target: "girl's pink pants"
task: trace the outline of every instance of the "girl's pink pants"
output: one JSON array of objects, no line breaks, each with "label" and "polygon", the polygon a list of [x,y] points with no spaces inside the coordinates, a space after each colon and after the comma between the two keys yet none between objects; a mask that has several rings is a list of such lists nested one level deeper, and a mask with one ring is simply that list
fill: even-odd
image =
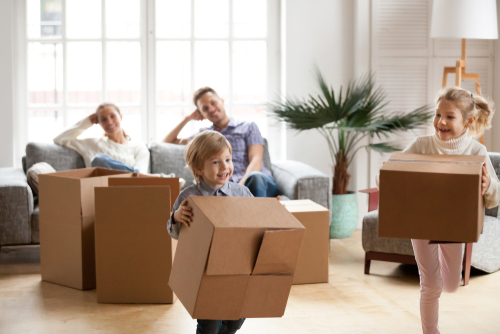
[{"label": "girl's pink pants", "polygon": [[420,301],[420,309],[422,328],[424,334],[439,334],[438,320],[439,312],[439,298],[442,291],[449,292],[455,292],[459,287],[461,280],[463,249],[463,244],[449,243],[451,244],[429,244],[429,240],[423,240],[411,239],[413,248],[418,266],[420,278],[420,290],[421,294]]}]

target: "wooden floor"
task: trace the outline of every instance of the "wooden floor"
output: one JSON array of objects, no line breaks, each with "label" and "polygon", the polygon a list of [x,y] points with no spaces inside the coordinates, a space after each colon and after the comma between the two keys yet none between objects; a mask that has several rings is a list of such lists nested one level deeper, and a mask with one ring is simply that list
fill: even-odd
[{"label": "wooden floor", "polygon": [[[364,264],[360,230],[353,237],[343,240],[331,240],[329,284],[293,286],[284,318],[270,319],[248,319],[239,333],[288,333],[385,333],[420,333],[418,271],[416,266],[395,264],[373,261],[370,275],[363,275]],[[84,292],[40,281],[39,249],[35,247],[20,249],[2,250],[0,257],[0,333],[76,333],[195,333],[195,324],[178,300],[174,305],[117,305],[97,304],[95,290]],[[473,270],[469,286],[460,288],[455,294],[443,294],[441,299],[440,322],[441,332],[453,334],[466,333],[500,333],[500,272],[487,275]]]}]

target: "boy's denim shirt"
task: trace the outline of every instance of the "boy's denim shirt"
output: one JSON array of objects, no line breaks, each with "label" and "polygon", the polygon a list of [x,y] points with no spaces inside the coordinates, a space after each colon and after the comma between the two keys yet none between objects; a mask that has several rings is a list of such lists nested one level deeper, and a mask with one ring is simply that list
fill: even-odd
[{"label": "boy's denim shirt", "polygon": [[254,197],[247,187],[233,182],[228,182],[218,190],[207,185],[202,179],[199,184],[192,185],[186,188],[180,193],[173,206],[171,216],[167,224],[167,230],[171,237],[177,240],[179,236],[179,232],[182,224],[181,222],[175,222],[173,217],[182,202],[188,198],[188,196],[219,196],[242,197]]}]

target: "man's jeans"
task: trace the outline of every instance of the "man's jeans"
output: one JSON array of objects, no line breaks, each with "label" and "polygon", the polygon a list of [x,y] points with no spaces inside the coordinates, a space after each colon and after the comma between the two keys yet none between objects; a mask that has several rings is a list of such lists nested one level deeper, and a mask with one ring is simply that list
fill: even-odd
[{"label": "man's jeans", "polygon": [[91,160],[91,167],[99,167],[123,171],[139,173],[139,172],[138,168],[135,168],[113,159],[108,155],[104,154],[96,154]]},{"label": "man's jeans", "polygon": [[245,319],[233,320],[206,320],[198,319],[197,329],[196,334],[234,334],[239,329],[240,329]]},{"label": "man's jeans", "polygon": [[251,172],[245,182],[245,186],[247,186],[251,193],[256,197],[276,197],[279,195],[277,186],[275,180],[261,172],[255,171],[256,172]]}]

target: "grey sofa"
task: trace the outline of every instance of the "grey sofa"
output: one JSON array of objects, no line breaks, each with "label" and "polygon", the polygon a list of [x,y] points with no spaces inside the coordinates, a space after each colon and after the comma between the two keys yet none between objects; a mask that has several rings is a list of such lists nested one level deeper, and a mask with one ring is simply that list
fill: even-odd
[{"label": "grey sofa", "polygon": [[[405,263],[416,264],[413,250],[410,239],[378,238],[378,211],[371,211],[364,217],[362,227],[362,245],[365,252],[365,274],[369,274],[370,264],[370,260],[376,260]],[[486,272],[491,273],[500,270],[500,219],[498,219],[499,207],[490,209],[486,209],[485,214],[485,218],[483,231],[477,243],[469,244],[467,251],[468,253],[472,247],[472,251],[468,260],[466,253],[464,284],[467,284],[468,278],[468,271],[471,266]],[[500,153],[488,153],[498,177],[500,177]]]},{"label": "grey sofa", "polygon": [[[26,155],[23,159],[23,168],[0,168],[0,246],[13,245],[39,244],[39,222],[38,207],[26,179],[26,171],[34,164],[40,162],[47,162],[57,171],[76,169],[85,167],[83,159],[77,152],[71,149],[53,144],[29,143],[26,148]],[[329,208],[329,178],[321,172],[303,163],[289,160],[271,163],[266,143],[264,154],[264,164],[272,173],[277,183],[280,193],[291,199],[310,199],[323,206]],[[151,143],[150,148],[150,164],[149,169],[151,173],[173,173],[177,176],[184,178],[188,185],[192,183],[193,177],[185,165],[183,154],[184,146],[162,143]]]}]

